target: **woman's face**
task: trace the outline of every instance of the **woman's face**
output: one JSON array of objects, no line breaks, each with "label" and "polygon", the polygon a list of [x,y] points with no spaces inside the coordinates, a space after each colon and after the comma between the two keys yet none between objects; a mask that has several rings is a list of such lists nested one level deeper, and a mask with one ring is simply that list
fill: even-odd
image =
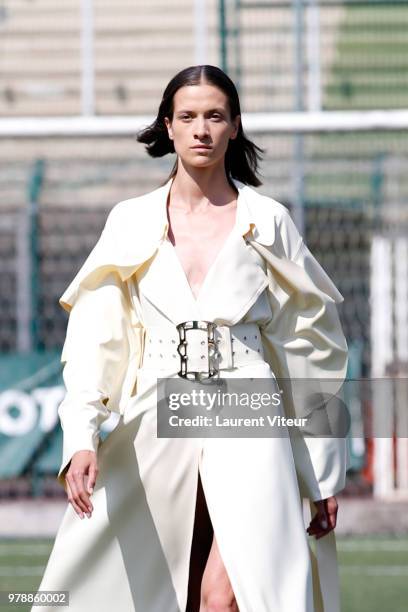
[{"label": "woman's face", "polygon": [[[229,140],[237,137],[240,115],[231,120],[227,96],[218,88],[209,84],[198,85],[181,87],[174,96],[173,101],[174,110],[172,123],[166,116],[165,121],[169,136],[174,142],[174,147],[177,154],[185,163],[197,167],[205,167],[219,163],[223,163]],[[193,148],[201,144],[210,147],[206,149]]]}]

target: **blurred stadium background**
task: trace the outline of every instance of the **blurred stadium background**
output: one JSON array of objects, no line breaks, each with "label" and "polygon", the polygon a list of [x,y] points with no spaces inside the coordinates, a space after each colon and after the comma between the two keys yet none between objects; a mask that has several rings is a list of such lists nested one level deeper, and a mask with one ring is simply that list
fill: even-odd
[{"label": "blurred stadium background", "polygon": [[[2,526],[0,548],[0,589],[36,588],[50,550],[52,533],[65,506],[65,495],[55,478],[60,464],[62,435],[56,411],[64,393],[59,358],[68,319],[57,301],[97,240],[109,210],[118,201],[150,191],[167,176],[175,157],[152,160],[134,138],[138,129],[152,121],[166,83],[178,71],[191,64],[212,63],[226,70],[239,88],[245,132],[267,152],[261,167],[264,192],[289,207],[309,246],[346,298],[339,311],[350,349],[349,380],[393,378],[384,407],[384,394],[355,385],[348,401],[353,423],[349,438],[350,462],[347,487],[342,493],[343,524],[339,515],[339,543],[344,611],[406,610],[408,562],[407,515],[408,483],[407,383],[408,365],[408,0],[273,0],[264,2],[231,0],[115,0],[0,0],[0,514]],[[387,437],[372,434],[379,412],[386,415]],[[101,433],[104,438],[116,422],[112,416]],[[15,539],[35,535],[49,539]]]}]

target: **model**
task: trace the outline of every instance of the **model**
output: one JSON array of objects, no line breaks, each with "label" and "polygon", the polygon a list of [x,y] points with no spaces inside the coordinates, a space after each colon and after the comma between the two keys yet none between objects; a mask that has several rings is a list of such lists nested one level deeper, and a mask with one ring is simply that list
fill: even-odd
[{"label": "model", "polygon": [[[228,421],[228,428],[248,423],[248,435],[194,436],[158,435],[158,379],[197,380],[199,386],[218,376],[228,381],[251,380],[255,392],[257,378],[277,389],[277,380],[332,378],[341,386],[346,374],[347,348],[336,307],[344,299],[306,246],[286,207],[254,189],[262,184],[256,175],[260,148],[247,139],[242,128],[238,94],[231,79],[216,66],[203,65],[184,68],[166,86],[155,122],[137,135],[153,158],[176,152],[176,162],[166,182],[148,194],[122,201],[112,208],[101,237],[59,302],[70,314],[62,358],[67,395],[58,410],[63,430],[63,459],[58,477],[69,499],[39,590],[68,591],[70,612],[222,612],[337,612],[339,601],[334,531],[338,506],[335,495],[345,486],[345,439],[338,438],[277,436],[253,434],[268,421]],[[301,408],[289,393],[274,414],[279,424],[300,423]],[[102,443],[98,437],[101,424],[113,411],[121,414],[118,424]],[[301,499],[308,497],[314,516],[306,529]],[[47,612],[55,607],[45,606],[32,609]],[[175,415],[171,425],[181,425]]]}]

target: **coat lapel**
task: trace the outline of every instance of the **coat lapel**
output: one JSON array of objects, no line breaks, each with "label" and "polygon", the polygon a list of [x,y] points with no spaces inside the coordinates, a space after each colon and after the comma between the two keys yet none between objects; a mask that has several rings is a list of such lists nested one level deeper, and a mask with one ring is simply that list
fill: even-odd
[{"label": "coat lapel", "polygon": [[215,262],[215,266],[211,269],[199,295],[198,302],[201,318],[205,320],[213,321],[220,325],[234,325],[244,316],[260,294],[268,285],[268,278],[261,264],[261,259],[256,260],[247,241],[239,231],[234,231],[232,238],[226,245]]},{"label": "coat lapel", "polygon": [[[268,284],[268,278],[261,264],[262,258],[257,257],[244,236],[248,236],[254,229],[251,213],[246,200],[242,183],[236,182],[239,193],[237,201],[237,215],[234,227],[209,270],[196,300],[172,245],[167,239],[168,223],[166,206],[171,180],[163,190],[157,203],[160,209],[158,213],[164,232],[158,249],[150,260],[138,273],[139,290],[174,324],[193,319],[200,319],[232,325],[241,319]],[[272,237],[271,231],[266,239]]]},{"label": "coat lapel", "polygon": [[172,244],[163,239],[154,256],[137,274],[137,281],[139,290],[170,322],[177,324],[186,320],[199,319],[198,305],[195,301],[192,294],[187,285],[181,270],[177,267],[174,255],[171,251]]}]

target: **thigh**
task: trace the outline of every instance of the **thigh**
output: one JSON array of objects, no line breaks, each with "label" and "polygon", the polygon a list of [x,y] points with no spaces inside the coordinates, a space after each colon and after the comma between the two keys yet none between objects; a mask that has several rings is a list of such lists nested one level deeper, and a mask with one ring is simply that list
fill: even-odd
[{"label": "thigh", "polygon": [[201,609],[206,610],[207,608],[214,609],[227,610],[231,612],[239,612],[239,611],[231,584],[222,559],[219,550],[215,536],[213,536],[213,541],[204,572],[201,587]]}]

